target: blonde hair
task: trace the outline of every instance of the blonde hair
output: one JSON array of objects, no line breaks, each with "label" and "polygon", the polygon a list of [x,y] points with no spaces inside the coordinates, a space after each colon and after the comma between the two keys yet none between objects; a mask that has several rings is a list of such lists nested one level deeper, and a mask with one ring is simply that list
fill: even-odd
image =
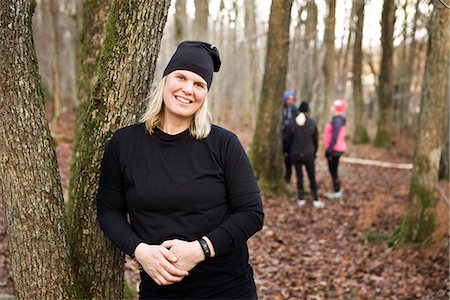
[{"label": "blonde hair", "polygon": [[[156,126],[162,127],[164,122],[163,118],[164,98],[164,92],[166,75],[164,76],[158,84],[148,99],[147,109],[139,121],[145,124],[148,131],[151,135],[153,132]],[[211,130],[211,126],[212,122],[210,113],[207,106],[207,96],[204,100],[202,105],[194,115],[194,119],[189,128],[190,134],[195,138],[199,140],[207,137]]]}]

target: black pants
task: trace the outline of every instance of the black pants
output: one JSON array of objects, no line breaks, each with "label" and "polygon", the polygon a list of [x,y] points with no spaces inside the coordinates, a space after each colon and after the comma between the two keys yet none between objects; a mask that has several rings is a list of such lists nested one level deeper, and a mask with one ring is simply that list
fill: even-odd
[{"label": "black pants", "polygon": [[343,153],[333,152],[334,153],[327,156],[328,167],[332,180],[334,191],[337,192],[340,190],[340,181],[338,173],[339,161],[340,157]]},{"label": "black pants", "polygon": [[310,160],[302,161],[295,161],[293,162],[297,177],[297,193],[298,199],[304,199],[304,194],[303,175],[302,166],[305,165],[307,173],[309,180],[311,192],[312,195],[314,200],[318,200],[317,187],[315,176],[315,168],[314,159],[308,159]]},{"label": "black pants", "polygon": [[287,140],[283,139],[283,152],[285,167],[285,174],[284,178],[286,182],[289,182],[291,177],[292,171],[292,164],[289,155],[289,144]]}]

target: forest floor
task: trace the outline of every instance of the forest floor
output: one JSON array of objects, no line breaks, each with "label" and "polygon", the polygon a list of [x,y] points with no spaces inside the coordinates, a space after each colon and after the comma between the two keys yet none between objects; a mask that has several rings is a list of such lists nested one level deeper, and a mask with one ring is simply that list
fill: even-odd
[{"label": "forest floor", "polygon": [[[402,246],[389,249],[385,240],[399,224],[408,202],[408,187],[411,170],[362,165],[342,162],[339,168],[345,194],[338,200],[327,200],[322,196],[332,188],[325,160],[320,154],[315,164],[320,195],[326,204],[324,209],[315,209],[309,201],[305,207],[297,207],[295,193],[295,175],[288,186],[294,196],[279,197],[263,196],[265,215],[265,227],[248,241],[251,262],[260,299],[449,299],[450,294],[449,271],[449,182],[440,182],[441,197],[437,211],[438,216],[437,245],[425,250]],[[399,163],[412,163],[413,138],[398,138],[395,146],[389,150],[377,149],[370,145],[351,145],[345,156]],[[61,174],[63,188],[67,191],[72,144],[72,120],[68,120],[63,126],[52,126],[52,132],[57,144],[56,150]],[[0,294],[14,294],[14,286],[10,271],[9,252],[3,210],[0,203]],[[139,285],[139,275],[134,262],[127,260],[126,275],[134,287]],[[244,131],[237,132],[244,146],[249,146],[251,134]],[[305,184],[307,192],[310,184],[306,180]]]}]

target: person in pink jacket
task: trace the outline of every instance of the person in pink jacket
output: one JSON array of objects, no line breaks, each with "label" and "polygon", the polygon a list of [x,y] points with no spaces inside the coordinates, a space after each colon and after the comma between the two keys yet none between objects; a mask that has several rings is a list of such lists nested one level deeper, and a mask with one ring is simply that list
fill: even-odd
[{"label": "person in pink jacket", "polygon": [[324,145],[326,149],[325,156],[327,159],[328,167],[332,180],[334,191],[333,193],[326,193],[324,196],[331,199],[336,198],[340,198],[342,194],[341,184],[338,173],[339,159],[342,154],[347,151],[347,146],[345,142],[346,124],[346,119],[342,114],[348,106],[344,99],[337,99],[332,102],[333,117],[330,122],[326,125],[324,135]]}]

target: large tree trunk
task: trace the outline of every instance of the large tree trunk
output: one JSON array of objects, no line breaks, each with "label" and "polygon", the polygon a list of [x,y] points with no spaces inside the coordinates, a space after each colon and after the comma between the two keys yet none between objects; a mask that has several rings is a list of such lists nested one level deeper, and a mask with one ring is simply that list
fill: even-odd
[{"label": "large tree trunk", "polygon": [[209,29],[208,23],[209,15],[209,0],[195,0],[195,13],[194,26],[193,35],[195,39],[203,41],[208,41],[209,39],[208,33],[209,33],[208,29]]},{"label": "large tree trunk", "polygon": [[[83,129],[84,117],[87,111],[88,100],[91,91],[96,81],[96,72],[99,59],[100,50],[104,40],[106,32],[107,17],[110,10],[112,0],[96,1],[91,1],[83,0],[79,8],[79,14],[82,14],[82,18],[79,22],[80,34],[80,42],[78,46],[77,68],[78,72],[78,106],[76,112],[76,124],[75,128],[72,158],[71,174],[75,174],[76,170],[80,170],[80,160],[77,159],[80,155],[81,148],[79,144]],[[72,211],[73,195],[70,195],[69,198],[67,211]],[[76,177],[72,176],[69,186],[69,190],[73,192],[74,181]]]},{"label": "large tree trunk", "polygon": [[260,184],[261,190],[276,193],[285,186],[282,178],[282,167],[281,126],[281,116],[282,104],[281,100],[285,87],[287,68],[289,45],[289,29],[292,1],[278,0],[273,0],[270,14],[268,40],[265,67],[260,99],[256,130],[255,130],[250,152],[250,156],[256,176]]},{"label": "large tree trunk", "polygon": [[175,41],[177,45],[182,41],[185,40],[188,35],[188,24],[186,10],[186,0],[176,0],[175,9],[176,9],[175,14]]},{"label": "large tree trunk", "polygon": [[44,111],[44,101],[33,42],[31,25],[35,2],[23,0],[4,0],[0,8],[1,31],[0,62],[2,69],[0,77],[0,197],[4,203],[13,275],[18,299],[76,299],[73,279],[70,270],[69,252],[66,240],[67,227],[65,220],[63,199],[58,168],[52,140]]},{"label": "large tree trunk", "polygon": [[363,119],[364,110],[363,107],[363,89],[361,80],[362,70],[362,43],[364,19],[365,0],[356,0],[353,4],[356,18],[355,29],[355,38],[353,52],[353,92],[354,108],[355,130],[353,141],[355,144],[369,142],[369,138]]},{"label": "large tree trunk", "polygon": [[409,204],[401,229],[401,241],[424,244],[429,241],[435,227],[435,211],[436,203],[439,197],[438,190],[438,180],[439,162],[441,154],[442,122],[446,99],[446,83],[449,79],[450,28],[450,10],[444,8],[440,3],[436,2],[435,7],[428,26],[429,36],[427,51],[426,67],[423,81],[421,107],[414,157],[414,167],[410,183]]},{"label": "large tree trunk", "polygon": [[382,47],[382,55],[379,80],[378,89],[378,112],[377,131],[374,143],[375,146],[385,148],[390,147],[391,143],[392,123],[393,114],[392,109],[393,85],[393,53],[394,49],[393,44],[393,36],[395,17],[395,1],[385,0],[383,5],[382,20],[382,35],[381,39]]},{"label": "large tree trunk", "polygon": [[317,127],[321,128],[330,117],[330,107],[335,95],[335,47],[334,43],[335,37],[335,22],[336,0],[330,0],[328,3],[328,14],[326,20],[326,25],[324,33],[324,54],[321,69],[321,73],[317,80],[314,96],[312,111],[315,112]]},{"label": "large tree trunk", "polygon": [[106,35],[101,51],[101,56],[97,69],[97,80],[90,97],[83,128],[80,134],[78,147],[75,151],[74,162],[70,192],[71,209],[68,215],[70,222],[70,240],[75,272],[81,283],[82,298],[93,298],[116,299],[122,298],[123,286],[123,255],[104,235],[100,229],[96,219],[95,200],[96,188],[98,184],[99,167],[105,143],[117,128],[133,123],[143,111],[145,100],[149,95],[162,35],[170,2],[169,0],[148,2],[143,0],[128,1],[114,0],[108,18]]}]

